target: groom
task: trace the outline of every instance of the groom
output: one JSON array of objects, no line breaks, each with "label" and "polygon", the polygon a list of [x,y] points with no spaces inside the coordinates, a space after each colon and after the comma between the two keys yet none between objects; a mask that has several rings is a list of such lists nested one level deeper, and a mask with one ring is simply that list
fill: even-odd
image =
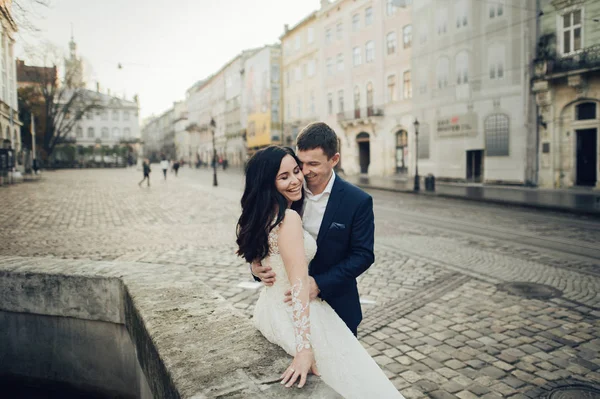
[{"label": "groom", "polygon": [[[357,328],[362,319],[362,315],[357,286],[356,278],[369,268],[374,261],[374,219],[372,198],[365,192],[337,176],[333,170],[339,161],[338,143],[336,134],[326,123],[317,122],[308,125],[299,134],[297,140],[298,157],[302,162],[302,171],[305,177],[305,197],[303,217],[303,226],[317,242],[317,252],[309,267],[311,300],[320,297],[332,307],[353,333],[357,336]],[[252,267],[252,274],[267,285],[272,285],[276,277],[270,267],[254,263]],[[287,302],[291,299],[288,292]]]}]

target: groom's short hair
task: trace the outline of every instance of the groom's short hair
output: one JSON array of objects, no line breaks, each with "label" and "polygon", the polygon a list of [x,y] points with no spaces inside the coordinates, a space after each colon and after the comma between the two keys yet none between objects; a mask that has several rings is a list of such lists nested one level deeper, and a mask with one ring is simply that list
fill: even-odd
[{"label": "groom's short hair", "polygon": [[322,122],[314,122],[304,127],[297,137],[297,150],[300,151],[313,150],[311,149],[321,148],[328,159],[332,158],[338,151],[338,139],[336,133],[326,124]]}]

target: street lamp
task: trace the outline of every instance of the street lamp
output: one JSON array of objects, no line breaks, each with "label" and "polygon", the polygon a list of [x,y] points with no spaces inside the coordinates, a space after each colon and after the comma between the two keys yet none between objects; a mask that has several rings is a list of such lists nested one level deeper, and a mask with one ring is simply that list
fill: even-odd
[{"label": "street lamp", "polygon": [[215,141],[215,134],[216,124],[214,118],[211,117],[211,119],[210,123],[212,136],[213,152],[213,186],[218,186],[217,175],[217,155]]},{"label": "street lamp", "polygon": [[416,151],[415,152],[415,166],[414,187],[414,191],[416,192],[420,191],[420,180],[418,170],[418,133],[419,123],[417,119],[415,118],[414,124],[415,134]]}]

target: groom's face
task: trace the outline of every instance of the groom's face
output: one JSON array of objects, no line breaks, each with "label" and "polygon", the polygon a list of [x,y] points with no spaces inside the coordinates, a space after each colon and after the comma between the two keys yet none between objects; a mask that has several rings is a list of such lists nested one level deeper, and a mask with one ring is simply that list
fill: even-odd
[{"label": "groom's face", "polygon": [[339,160],[339,153],[330,158],[324,153],[322,148],[316,148],[310,150],[298,151],[297,155],[302,163],[302,171],[306,180],[309,189],[314,192],[323,190],[328,182],[333,169]]}]

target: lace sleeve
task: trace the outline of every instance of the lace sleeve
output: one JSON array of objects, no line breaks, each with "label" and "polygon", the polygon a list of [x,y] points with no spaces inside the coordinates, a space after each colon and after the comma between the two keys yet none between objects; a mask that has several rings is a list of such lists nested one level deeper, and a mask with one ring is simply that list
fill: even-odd
[{"label": "lace sleeve", "polygon": [[295,337],[296,348],[297,352],[311,348],[310,337],[309,297],[308,287],[299,277],[292,287],[291,291],[292,297],[293,318]]},{"label": "lace sleeve", "polygon": [[302,351],[311,349],[310,318],[310,307],[308,265],[304,248],[304,238],[300,216],[292,210],[288,210],[285,217],[278,230],[278,249],[285,267],[291,287],[291,292],[292,312],[295,338],[295,342],[297,353]]}]

